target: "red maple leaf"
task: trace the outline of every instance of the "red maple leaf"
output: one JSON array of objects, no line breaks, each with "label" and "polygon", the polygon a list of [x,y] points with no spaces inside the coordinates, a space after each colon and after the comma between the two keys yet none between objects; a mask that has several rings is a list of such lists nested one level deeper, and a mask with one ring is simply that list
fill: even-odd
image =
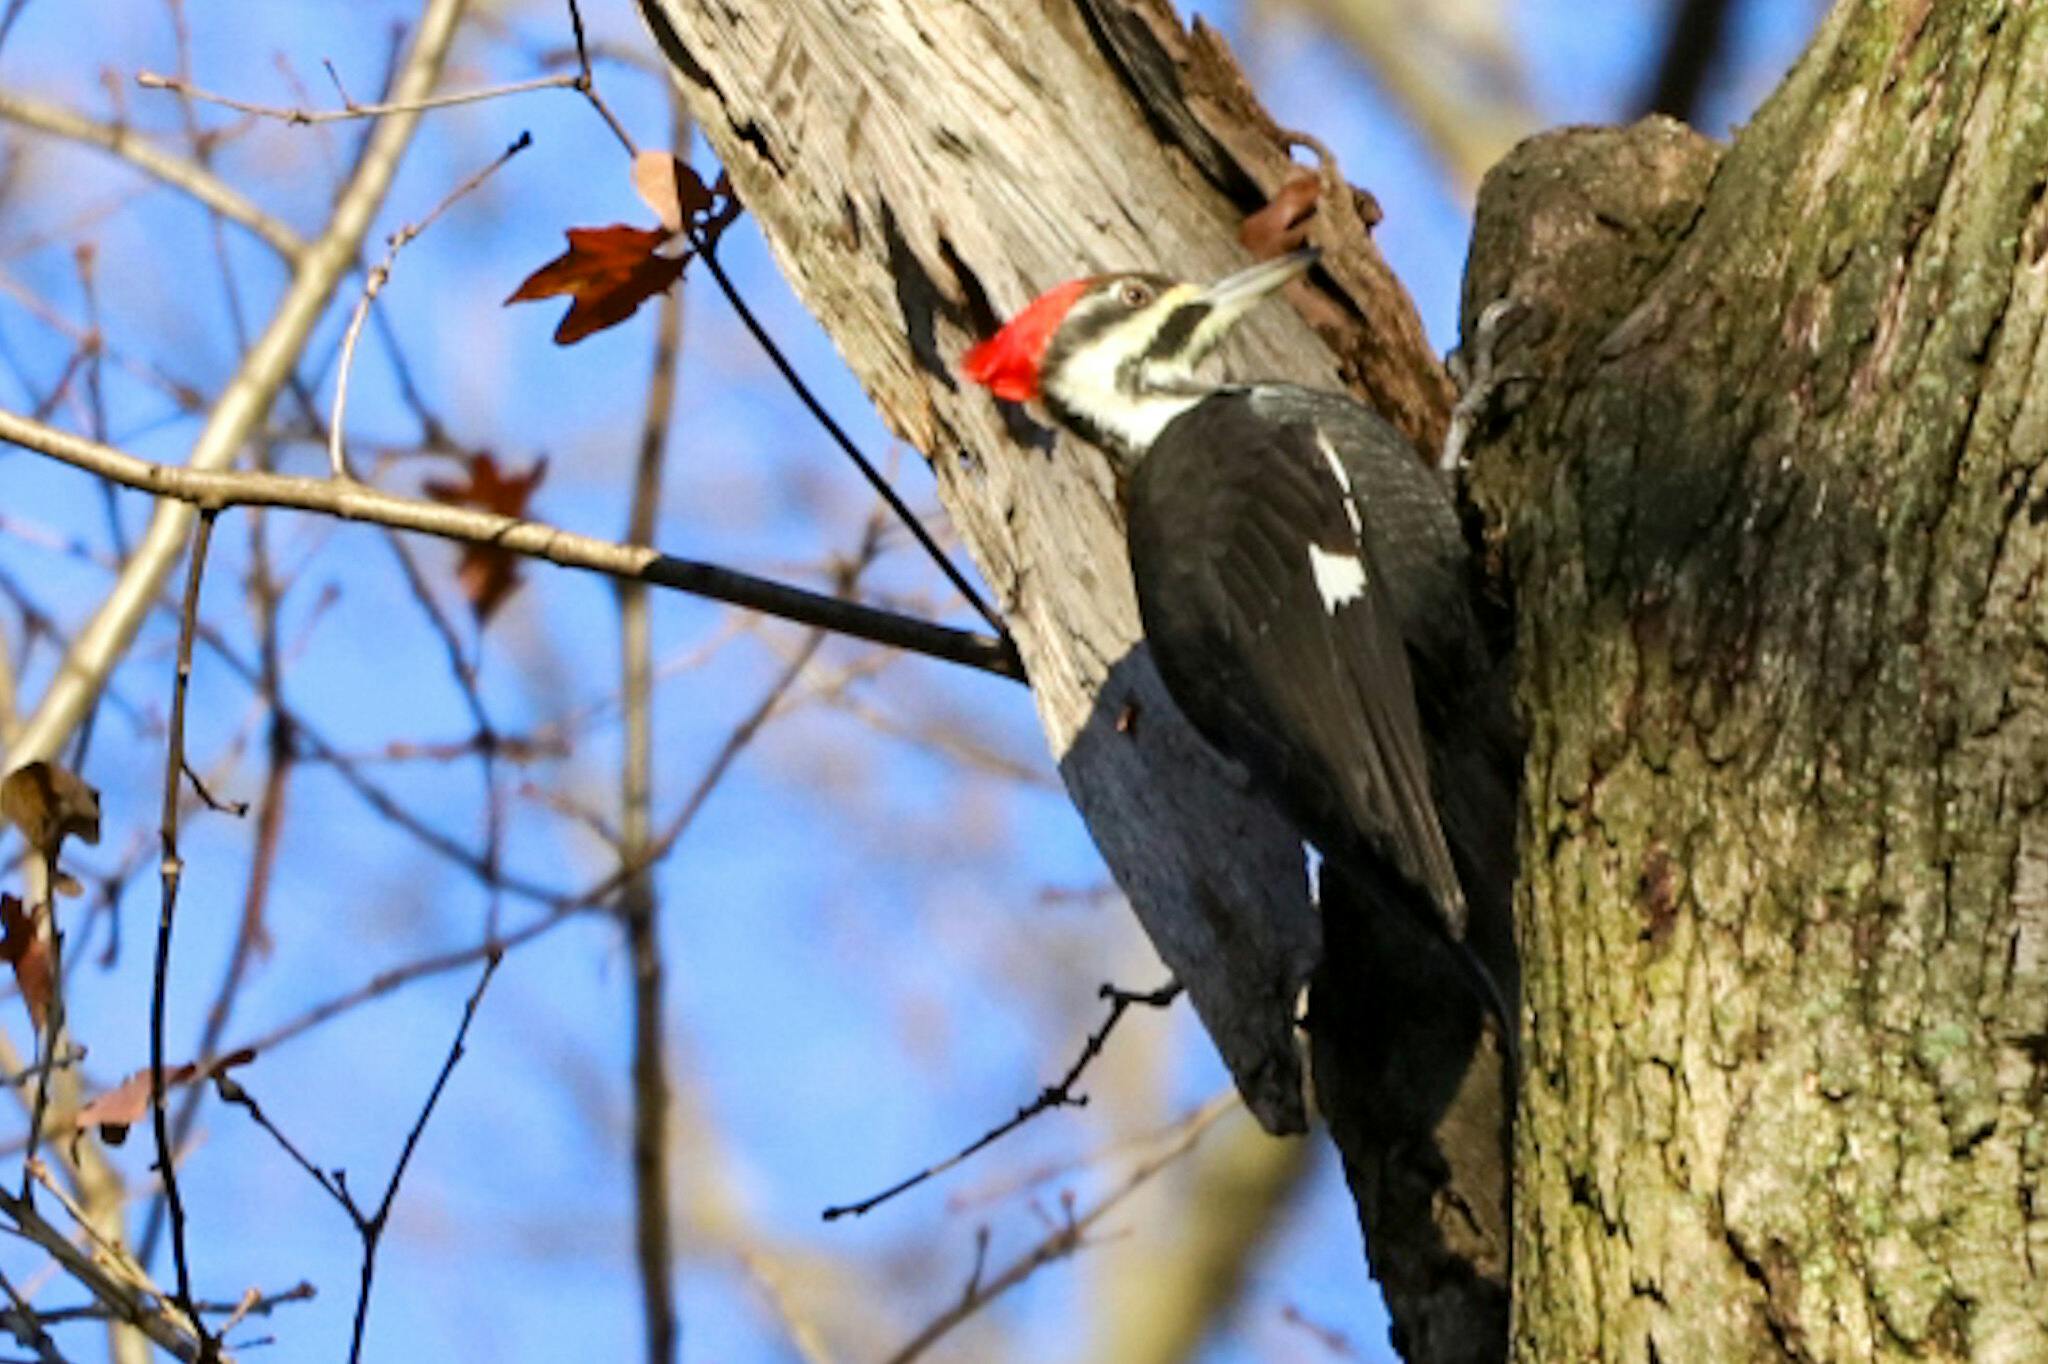
[{"label": "red maple leaf", "polygon": [[[510,303],[566,295],[573,301],[554,334],[557,344],[568,345],[628,319],[643,303],[673,287],[693,253],[712,250],[726,228],[742,211],[726,173],[708,187],[694,169],[672,153],[648,151],[634,157],[630,173],[634,189],[660,219],[661,227],[646,229],[620,224],[599,228],[567,228],[568,250],[528,276],[505,302]],[[683,249],[664,254],[661,249],[680,235],[687,240]]]},{"label": "red maple leaf", "polygon": [[[547,462],[544,456],[522,473],[502,473],[491,454],[480,452],[467,458],[465,481],[428,480],[422,488],[426,496],[443,503],[474,507],[523,520],[531,495],[545,476]],[[458,568],[458,583],[480,625],[486,622],[519,583],[520,557],[498,545],[465,545]]]},{"label": "red maple leaf", "polygon": [[661,255],[657,250],[675,235],[666,229],[643,229],[617,223],[603,228],[567,228],[568,250],[530,274],[508,298],[506,304],[566,295],[573,301],[553,335],[557,344],[568,345],[628,319],[644,302],[668,290],[680,276],[687,254]]}]

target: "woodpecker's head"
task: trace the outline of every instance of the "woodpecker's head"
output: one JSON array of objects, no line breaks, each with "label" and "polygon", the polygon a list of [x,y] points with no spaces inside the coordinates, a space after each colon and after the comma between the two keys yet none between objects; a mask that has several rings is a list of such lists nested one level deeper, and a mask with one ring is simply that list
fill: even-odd
[{"label": "woodpecker's head", "polygon": [[1308,248],[1246,269],[1205,287],[1141,273],[1103,275],[1067,282],[1038,297],[994,336],[966,352],[962,372],[1006,400],[1041,399],[1057,421],[1118,456],[1141,457],[1168,424],[1214,390],[1194,377],[1195,368],[1250,308],[1313,264],[1319,253]]}]

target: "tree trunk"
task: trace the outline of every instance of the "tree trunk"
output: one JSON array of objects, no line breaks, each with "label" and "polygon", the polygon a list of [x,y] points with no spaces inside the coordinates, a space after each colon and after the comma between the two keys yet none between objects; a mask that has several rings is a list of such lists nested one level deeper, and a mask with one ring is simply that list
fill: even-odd
[{"label": "tree trunk", "polygon": [[1842,0],[1789,80],[1725,154],[1667,121],[1526,143],[1486,181],[1467,284],[1466,315],[1506,293],[1535,305],[1502,360],[1539,378],[1479,454],[1476,484],[1518,595],[1521,710],[1529,727],[1520,898],[1527,1034],[1517,1142],[1515,1350],[1525,1360],[2048,1360],[2048,1131],[2043,1101],[2048,1025],[2048,389],[2039,367],[2048,336],[2048,9],[1989,0]]},{"label": "tree trunk", "polygon": [[[1306,1116],[1295,1018],[1302,986],[1319,961],[1316,1084],[1369,1228],[1373,1257],[1412,1360],[1446,1364],[1498,1362],[1506,1343],[1507,1181],[1500,1056],[1475,1043],[1469,990],[1428,941],[1399,956],[1374,952],[1375,925],[1347,925],[1324,960],[1321,925],[1308,904],[1299,838],[1196,738],[1165,697],[1140,643],[1116,493],[1105,458],[954,377],[959,353],[1040,291],[1078,273],[1139,266],[1205,280],[1244,263],[1238,226],[1297,172],[1288,138],[1260,109],[1221,43],[1204,28],[1187,34],[1161,0],[877,0],[855,8],[830,0],[718,5],[705,0],[640,0],[686,99],[798,293],[825,325],[893,428],[928,456],[943,502],[1010,619],[1054,754],[1077,805],[1156,947],[1188,992],[1253,1112],[1271,1132],[1300,1131]],[[1451,389],[1408,300],[1369,240],[1377,207],[1326,166],[1313,239],[1326,250],[1312,287],[1248,320],[1225,359],[1230,373],[1359,390],[1410,436],[1433,449],[1444,427]],[[1451,1012],[1451,1032],[1421,1048],[1393,1045],[1372,1025],[1396,984]]]},{"label": "tree trunk", "polygon": [[[1499,358],[1530,377],[1476,453],[1495,566],[1518,593],[1518,702],[1530,732],[1518,897],[1528,1037],[1518,1130],[1514,1350],[1524,1360],[2048,1359],[2042,1059],[2048,1058],[2048,690],[2048,387],[2032,376],[2048,294],[2048,10],[1992,0],[1843,0],[1782,90],[1727,152],[1669,122],[1538,138],[1488,177],[1467,281],[1467,315],[1510,293],[1533,305]],[[1320,942],[1288,836],[1179,725],[1135,643],[1118,512],[1103,461],[954,381],[958,351],[1045,285],[1090,269],[1143,264],[1201,278],[1233,264],[1235,226],[1288,176],[1287,139],[1259,110],[1211,34],[1184,35],[1157,0],[876,0],[850,15],[828,0],[737,5],[641,0],[692,106],[801,295],[826,324],[894,427],[930,456],[943,499],[1012,620],[1055,754],[1103,852],[1265,1124],[1286,1131],[1302,1121],[1290,1009]],[[1502,1357],[1500,1107],[1485,1048],[1441,1063],[1436,1101],[1407,1107],[1427,1078],[1318,1034],[1318,1080],[1411,1361]],[[1446,390],[1407,304],[1367,240],[1373,207],[1326,172],[1315,239],[1332,252],[1311,300],[1260,314],[1228,363],[1232,373],[1354,388],[1425,444],[1441,430]]]}]

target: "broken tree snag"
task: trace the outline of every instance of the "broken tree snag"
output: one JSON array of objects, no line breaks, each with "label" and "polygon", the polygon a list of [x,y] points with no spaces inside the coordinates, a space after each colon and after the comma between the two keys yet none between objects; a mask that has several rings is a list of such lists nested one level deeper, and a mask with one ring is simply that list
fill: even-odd
[{"label": "broken tree snag", "polygon": [[[891,427],[927,454],[945,507],[998,596],[1028,667],[1042,722],[1072,796],[1154,943],[1189,995],[1253,1111],[1270,1131],[1299,1131],[1307,1121],[1293,1009],[1322,948],[1295,834],[1198,740],[1166,698],[1139,639],[1116,492],[1104,457],[1039,425],[1028,408],[997,402],[952,374],[963,350],[1047,287],[1080,274],[1136,266],[1207,280],[1244,264],[1239,225],[1299,171],[1289,140],[1258,107],[1213,34],[1186,35],[1161,4],[1092,0],[1085,8],[1027,0],[876,0],[853,11],[835,0],[722,5],[703,0],[639,0],[688,102],[796,291],[832,335]],[[1261,309],[1235,332],[1220,363],[1231,374],[1337,389],[1353,373],[1405,431],[1429,441],[1442,430],[1450,392],[1410,304],[1368,240],[1369,204],[1330,172],[1309,235],[1325,252],[1315,326],[1285,307]],[[1445,1159],[1500,1138],[1498,1110],[1480,1140],[1449,1143]],[[1160,47],[1134,60],[1110,30]],[[1506,1198],[1497,1157],[1486,1198]],[[1347,1150],[1363,1170],[1378,1156]],[[1439,1215],[1464,1216],[1446,1197]],[[1454,1092],[1464,1076],[1435,1077]]]},{"label": "broken tree snag", "polygon": [[1448,376],[1429,342],[1412,300],[1369,235],[1384,213],[1371,194],[1345,183],[1333,157],[1310,134],[1283,129],[1268,115],[1220,34],[1199,19],[1185,30],[1170,0],[1078,0],[1111,63],[1120,72],[1149,121],[1243,215],[1251,215],[1271,201],[1302,170],[1296,151],[1311,153],[1324,184],[1317,214],[1323,221],[1313,239],[1324,249],[1316,277],[1326,286],[1304,304],[1304,317],[1337,358],[1340,380],[1424,450],[1440,449],[1453,393]]},{"label": "broken tree snag", "polygon": [[2048,303],[2048,24],[2037,10],[1980,0],[1935,4],[1843,0],[1785,84],[1719,159],[1668,124],[1558,138],[1520,149],[1483,187],[1470,310],[1516,280],[1555,297],[1555,332],[1538,346],[1541,380],[1477,454],[1474,474],[1517,590],[1521,706],[1529,736],[1520,896],[1527,1040],[1518,1151],[1515,1343],[1521,1359],[2048,1360],[2042,1037],[2048,1034],[2048,407],[2040,369]]},{"label": "broken tree snag", "polygon": [[[1115,491],[1102,456],[954,378],[961,351],[1047,286],[1080,273],[1140,265],[1206,279],[1244,263],[1236,232],[1245,208],[1217,191],[1178,147],[1163,144],[1081,14],[1009,0],[941,4],[885,0],[852,16],[825,0],[731,9],[679,0],[642,0],[685,95],[796,290],[832,334],[891,426],[930,457],[943,502],[1001,603],[1029,670],[1043,723],[1073,797],[1161,955],[1182,982],[1254,1111],[1271,1131],[1300,1131],[1307,1123],[1293,1008],[1321,948],[1294,834],[1195,738],[1163,696],[1138,636]],[[1296,315],[1275,307],[1248,322],[1228,361],[1234,371],[1336,386],[1335,362]],[[1117,733],[1114,716],[1135,699],[1148,718],[1132,735]]]}]

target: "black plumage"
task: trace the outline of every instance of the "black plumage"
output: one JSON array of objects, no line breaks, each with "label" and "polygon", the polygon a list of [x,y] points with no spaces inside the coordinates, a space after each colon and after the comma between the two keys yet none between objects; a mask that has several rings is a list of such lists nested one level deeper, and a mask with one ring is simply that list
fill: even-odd
[{"label": "black plumage", "polygon": [[1462,937],[1474,880],[1505,896],[1507,881],[1477,864],[1501,858],[1511,845],[1511,794],[1499,780],[1493,792],[1461,793],[1455,852],[1437,792],[1476,773],[1512,770],[1465,755],[1476,747],[1512,747],[1504,703],[1473,604],[1468,551],[1447,491],[1406,440],[1372,412],[1348,398],[1282,385],[1220,388],[1166,426],[1127,481],[1130,554],[1147,639],[1170,695],[1211,743],[1247,767],[1326,857],[1385,861],[1422,891],[1452,937]]},{"label": "black plumage", "polygon": [[[1502,663],[1482,626],[1474,565],[1446,484],[1393,427],[1353,398],[1281,384],[1215,385],[1198,380],[1194,370],[1245,312],[1314,265],[1313,249],[1259,263],[1204,288],[1142,273],[1070,281],[1045,293],[963,359],[964,372],[1007,399],[1039,398],[1057,422],[1101,447],[1115,464],[1127,503],[1130,558],[1147,641],[1168,693],[1211,745],[1243,764],[1334,869],[1345,941],[1413,951],[1354,918],[1356,909],[1403,912],[1448,941],[1513,1040],[1515,967],[1510,908],[1518,747]],[[1318,977],[1318,998],[1341,979]]]}]

